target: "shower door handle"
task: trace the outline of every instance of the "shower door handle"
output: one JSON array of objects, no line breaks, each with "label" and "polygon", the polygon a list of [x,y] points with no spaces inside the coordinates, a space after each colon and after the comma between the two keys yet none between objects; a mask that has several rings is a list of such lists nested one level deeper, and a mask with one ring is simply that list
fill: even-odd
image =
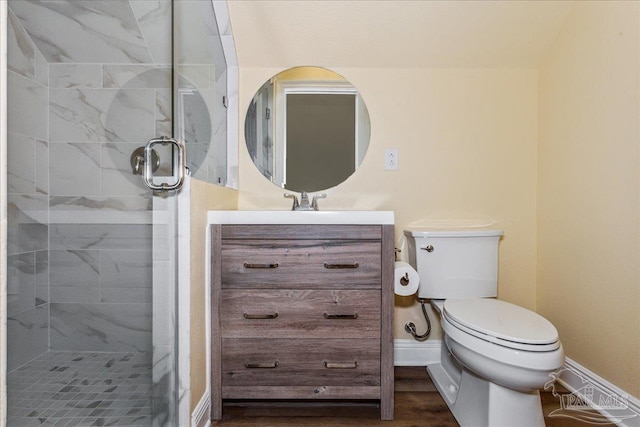
[{"label": "shower door handle", "polygon": [[[174,138],[169,138],[164,136],[162,137],[149,140],[145,146],[144,151],[144,157],[143,180],[146,186],[155,191],[166,191],[180,189],[184,182],[186,166],[185,153],[185,147],[183,143]],[[173,166],[173,176],[176,180],[172,183],[163,182],[158,184],[154,183],[153,168],[153,147],[158,144],[174,146],[177,156],[176,160],[172,162]]]}]

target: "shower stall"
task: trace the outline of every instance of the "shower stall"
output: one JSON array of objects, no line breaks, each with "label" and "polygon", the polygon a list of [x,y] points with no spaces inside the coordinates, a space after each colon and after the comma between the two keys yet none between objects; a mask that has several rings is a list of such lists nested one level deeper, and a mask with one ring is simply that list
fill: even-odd
[{"label": "shower stall", "polygon": [[227,139],[228,75],[225,40],[230,34],[225,2],[206,0],[9,0],[2,9],[6,35],[6,100],[6,210],[6,334],[6,418],[8,426],[54,425],[126,425],[139,426],[182,425],[179,410],[184,372],[178,372],[189,346],[179,341],[178,320],[184,317],[179,285],[179,221],[179,205],[188,201],[188,191],[150,191],[139,174],[148,164],[153,171],[152,184],[173,183],[179,174],[178,145],[158,143],[143,156],[141,147],[154,138],[174,138],[185,143],[187,173],[190,177],[220,185],[235,186],[235,171]]}]

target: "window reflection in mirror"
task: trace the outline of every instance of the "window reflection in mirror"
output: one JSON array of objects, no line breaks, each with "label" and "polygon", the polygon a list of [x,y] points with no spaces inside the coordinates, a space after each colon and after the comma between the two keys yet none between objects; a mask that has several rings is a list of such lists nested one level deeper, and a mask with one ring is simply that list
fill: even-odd
[{"label": "window reflection in mirror", "polygon": [[245,124],[245,136],[247,148],[254,163],[263,175],[279,187],[294,191],[320,191],[336,186],[352,175],[363,160],[369,143],[370,127],[368,111],[358,91],[340,75],[326,69],[315,67],[297,67],[282,72],[267,81],[257,92],[248,108]]}]

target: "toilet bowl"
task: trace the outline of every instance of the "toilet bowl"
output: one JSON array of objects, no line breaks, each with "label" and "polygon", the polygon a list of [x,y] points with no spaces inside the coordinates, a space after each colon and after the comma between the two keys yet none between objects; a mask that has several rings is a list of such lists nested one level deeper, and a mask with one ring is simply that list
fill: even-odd
[{"label": "toilet bowl", "polygon": [[409,243],[410,263],[417,269],[420,279],[418,297],[432,300],[431,304],[439,315],[443,331],[443,343],[439,362],[427,365],[427,369],[434,383],[460,425],[478,427],[543,427],[544,423],[539,391],[547,383],[554,378],[552,374],[564,365],[564,353],[556,328],[545,318],[525,308],[495,299],[497,291],[497,268],[498,242],[503,232],[497,230],[448,231],[405,231]]},{"label": "toilet bowl", "polygon": [[548,382],[552,373],[561,367],[564,361],[564,353],[555,327],[542,316],[518,306],[494,299],[462,299],[445,301],[442,319],[442,325],[446,338],[446,344],[457,359],[465,366],[481,377],[506,387],[522,391],[540,390]]},{"label": "toilet bowl", "polygon": [[476,299],[449,299],[439,303],[445,346],[440,363],[429,365],[428,369],[438,389],[449,397],[445,399],[461,425],[486,426],[544,426],[544,421],[538,392],[552,378],[551,374],[561,367],[564,362],[564,353],[555,328],[550,322],[535,313],[518,306],[494,299]]}]

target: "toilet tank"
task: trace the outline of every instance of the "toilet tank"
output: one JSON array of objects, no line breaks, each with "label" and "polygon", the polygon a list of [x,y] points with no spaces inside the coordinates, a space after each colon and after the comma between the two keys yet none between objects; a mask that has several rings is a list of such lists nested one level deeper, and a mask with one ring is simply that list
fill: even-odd
[{"label": "toilet tank", "polygon": [[443,231],[405,230],[404,234],[407,238],[409,250],[409,262],[418,272],[420,279],[418,294],[418,298],[437,299],[489,297],[495,297],[497,293],[498,265],[498,241],[503,234],[503,230],[451,230]]}]

